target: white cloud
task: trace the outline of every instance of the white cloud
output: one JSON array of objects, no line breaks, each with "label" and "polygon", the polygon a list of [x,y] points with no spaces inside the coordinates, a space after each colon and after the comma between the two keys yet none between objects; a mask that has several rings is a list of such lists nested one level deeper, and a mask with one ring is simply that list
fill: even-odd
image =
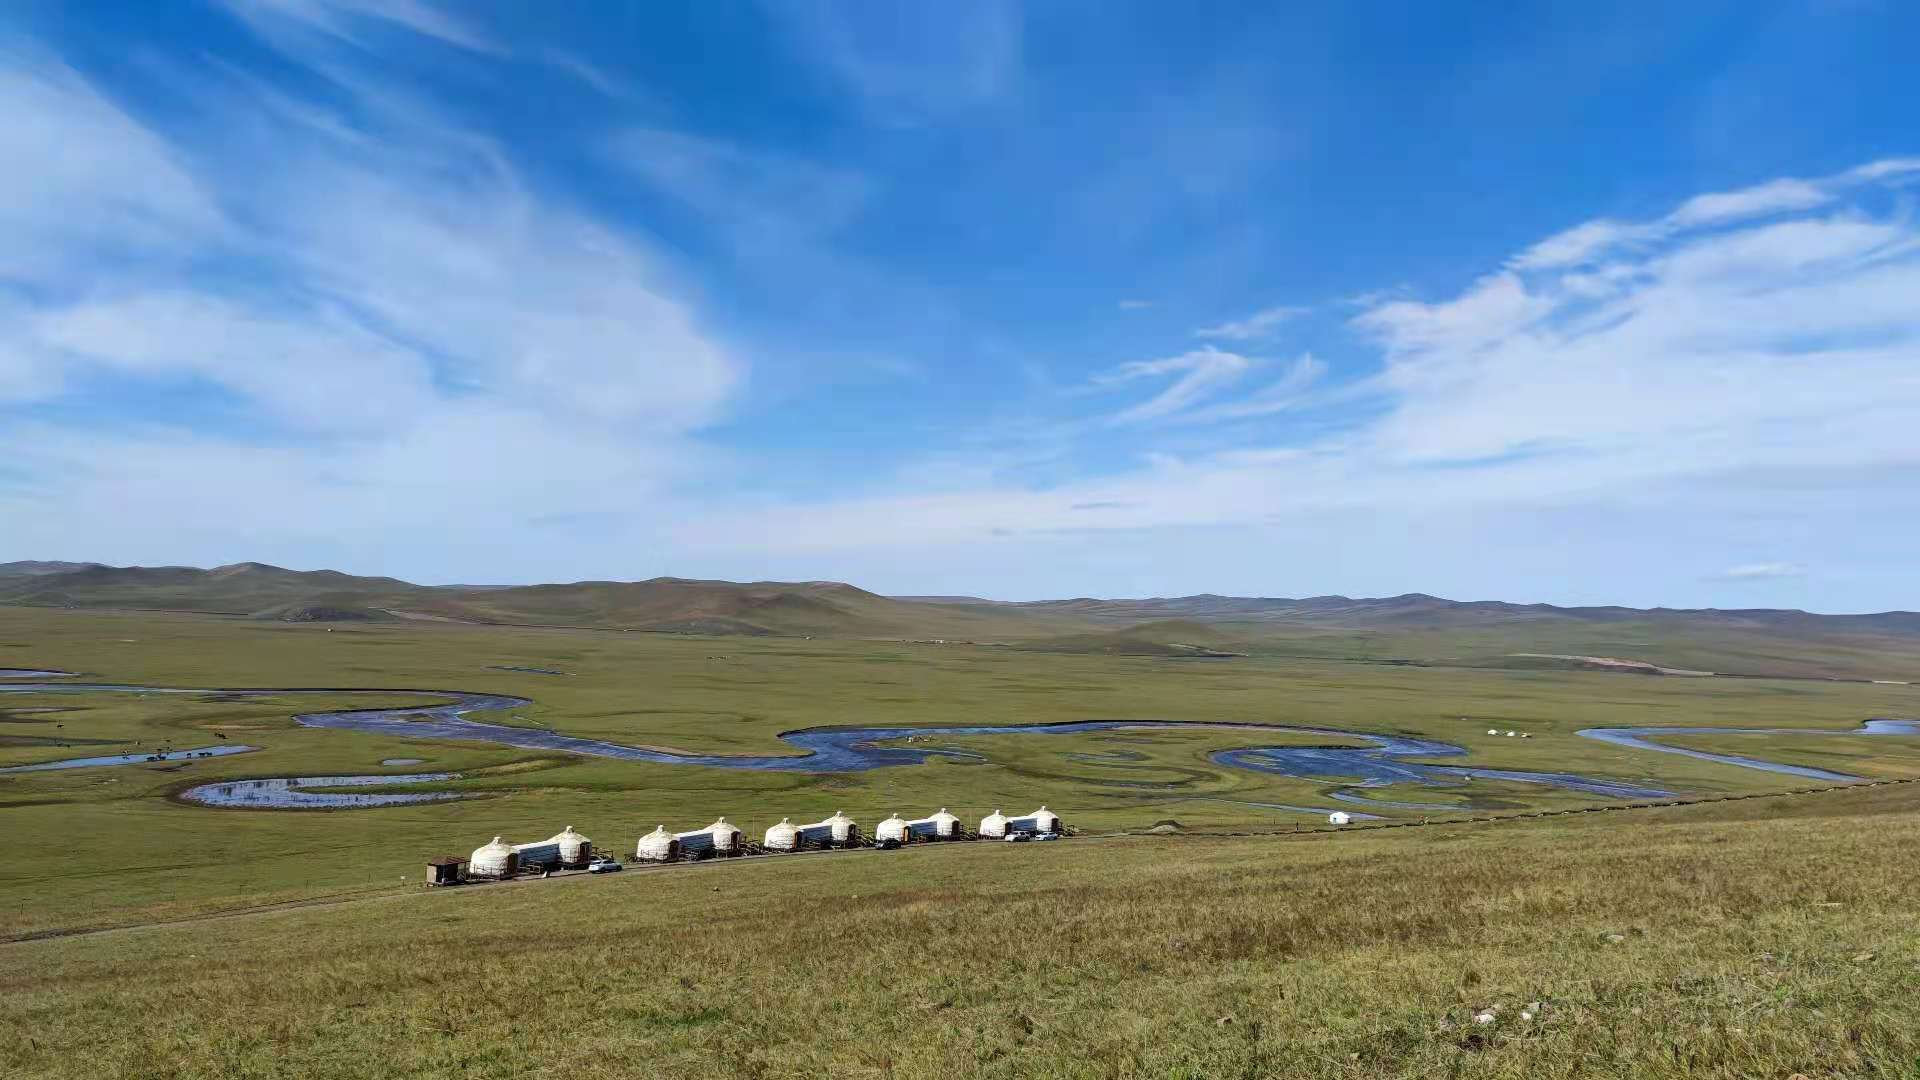
[{"label": "white cloud", "polygon": [[862,207],[871,187],[862,175],[716,139],[657,129],[628,129],[611,138],[608,149],[615,161],[660,191],[735,232],[740,242],[751,245],[793,236],[826,233],[843,226]]},{"label": "white cloud", "polygon": [[1894,182],[1920,176],[1920,157],[1882,159],[1856,167],[1845,174],[1849,178],[1863,181]]},{"label": "white cloud", "polygon": [[1188,419],[1193,422],[1200,422],[1257,417],[1301,408],[1308,400],[1307,393],[1326,375],[1328,368],[1324,362],[1309,354],[1303,354],[1286,366],[1279,376],[1270,380],[1255,391],[1239,398],[1220,402],[1191,414]]},{"label": "white cloud", "polygon": [[1022,66],[1023,17],[1020,6],[1007,0],[983,0],[936,9],[903,5],[857,10],[834,4],[771,2],[763,9],[789,30],[800,52],[842,84],[858,92],[868,106],[886,118],[913,123],[923,116],[990,104],[1011,93],[1019,83]]},{"label": "white cloud", "polygon": [[1805,575],[1805,569],[1795,564],[1780,562],[1765,562],[1738,565],[1729,568],[1715,576],[1715,580],[1736,581],[1762,581],[1801,577]]},{"label": "white cloud", "polygon": [[1130,362],[1099,378],[1099,384],[1110,386],[1171,375],[1178,377],[1152,398],[1122,411],[1111,418],[1113,424],[1127,424],[1166,418],[1196,404],[1238,381],[1255,363],[1245,357],[1208,346],[1179,355],[1158,360]]},{"label": "white cloud", "polygon": [[[1920,420],[1920,227],[1904,216],[1874,217],[1873,200],[1841,191],[1832,205],[1751,213],[1758,205],[1695,203],[1695,215],[1718,223],[1673,231],[1597,266],[1496,270],[1454,297],[1436,301],[1384,299],[1355,317],[1354,327],[1379,350],[1377,372],[1326,391],[1303,392],[1322,377],[1318,360],[1303,356],[1266,391],[1235,397],[1259,362],[1212,348],[1123,366],[1103,378],[1106,388],[1169,379],[1155,395],[1111,418],[1118,425],[1176,421],[1241,432],[1238,443],[1182,455],[1154,454],[1138,469],[1043,487],[991,484],[972,489],[756,510],[760,533],[813,550],[878,550],[974,540],[997,543],[1064,530],[1158,530],[1242,526],[1353,512],[1396,530],[1436,516],[1634,504],[1667,492],[1663,511],[1678,520],[1711,502],[1715,521],[1780,513],[1780,493],[1739,478],[1799,473],[1824,491],[1852,476],[1897,475],[1920,464],[1911,436]],[[727,546],[749,543],[741,521],[723,516],[685,525],[687,539]],[[1254,432],[1227,422],[1278,402],[1301,423]],[[1094,516],[1072,508],[1092,504],[1111,507]]]},{"label": "white cloud", "polygon": [[1283,323],[1306,313],[1306,308],[1294,306],[1277,306],[1264,309],[1245,318],[1198,329],[1194,332],[1197,337],[1238,341],[1256,340],[1267,337]]},{"label": "white cloud", "polygon": [[1832,191],[1823,186],[1796,179],[1780,179],[1734,192],[1700,195],[1686,201],[1665,220],[1678,229],[1717,224],[1826,205],[1834,198]]},{"label": "white cloud", "polygon": [[1920,159],[1882,159],[1817,180],[1780,178],[1730,192],[1708,193],[1692,197],[1661,219],[1633,224],[1604,218],[1588,221],[1542,240],[1509,261],[1510,268],[1522,271],[1552,271],[1568,269],[1616,255],[1633,256],[1687,232],[1801,212],[1831,205],[1865,185],[1890,185],[1920,171]]},{"label": "white cloud", "polygon": [[44,312],[30,322],[29,340],[72,376],[100,370],[147,379],[201,379],[240,395],[260,408],[260,417],[310,432],[357,431],[407,422],[433,401],[428,368],[422,358],[363,328],[339,311],[315,311],[276,316],[203,295],[174,291],[153,291],[111,300],[93,300]]},{"label": "white cloud", "polygon": [[[1595,457],[1616,467],[1664,460],[1663,472],[1806,454],[1832,458],[1840,448],[1823,446],[1848,419],[1920,411],[1920,387],[1910,379],[1920,350],[1920,316],[1901,308],[1901,292],[1920,285],[1910,227],[1832,217],[1767,223],[1677,243],[1646,257],[1621,276],[1617,291],[1596,305],[1591,292],[1552,278],[1524,284],[1508,273],[1489,279],[1455,300],[1437,304],[1394,303],[1364,314],[1355,322],[1382,343],[1388,364],[1379,381],[1401,401],[1371,432],[1379,451],[1407,462],[1465,461],[1547,450]],[[1879,452],[1873,431],[1843,441],[1850,451]]]},{"label": "white cloud", "polygon": [[1599,254],[1658,238],[1661,230],[1643,225],[1631,225],[1607,219],[1599,219],[1580,224],[1537,243],[1513,259],[1511,264],[1515,269],[1530,270],[1564,268],[1586,263]]},{"label": "white cloud", "polygon": [[657,109],[660,105],[638,85],[576,55],[561,50],[548,48],[541,50],[538,55],[548,65],[571,76],[590,88],[610,99],[630,105],[642,105]]},{"label": "white cloud", "polygon": [[64,283],[77,270],[102,257],[177,265],[191,252],[219,242],[225,225],[214,195],[192,175],[185,157],[93,90],[78,74],[61,64],[0,52],[0,102],[4,102],[8,121],[0,126],[0,160],[11,165],[0,169],[0,282]]},{"label": "white cloud", "polygon": [[289,25],[302,26],[364,47],[360,32],[369,25],[389,24],[461,49],[488,54],[505,53],[504,47],[466,21],[425,0],[225,0],[230,10],[272,37]]},{"label": "white cloud", "polygon": [[[48,550],[98,544],[140,561],[319,548],[378,553],[397,529],[447,533],[449,525],[569,512],[633,512],[706,467],[711,455],[691,435],[723,410],[744,376],[744,366],[706,331],[651,252],[636,240],[533,188],[499,147],[386,87],[385,76],[348,65],[327,74],[353,81],[358,99],[351,123],[224,72],[197,76],[182,96],[200,111],[175,131],[149,126],[67,68],[0,59],[0,110],[29,120],[0,129],[0,152],[46,165],[0,176],[0,273],[23,288],[0,293],[0,403],[60,402],[38,422],[0,423],[0,519],[34,521],[7,541]],[[195,409],[174,422],[154,408],[128,419],[97,411],[103,387],[106,401],[177,390]],[[101,537],[101,521],[141,521],[138,537]]]}]

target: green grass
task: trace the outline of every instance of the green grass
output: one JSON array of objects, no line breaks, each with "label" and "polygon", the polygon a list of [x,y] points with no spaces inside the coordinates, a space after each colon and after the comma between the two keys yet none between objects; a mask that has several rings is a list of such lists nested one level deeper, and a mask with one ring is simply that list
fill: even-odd
[{"label": "green grass", "polygon": [[[1069,736],[921,736],[986,757],[838,776],[720,771],[299,728],[294,710],[420,702],[419,690],[490,690],[537,700],[502,721],[707,753],[781,753],[780,731],[816,724],[974,724],[1113,719],[1274,723],[1431,735],[1471,747],[1473,765],[1608,774],[1701,795],[1770,792],[1801,781],[1577,738],[1595,724],[1699,724],[1848,730],[1867,718],[1920,712],[1908,686],[1383,665],[1280,654],[1211,661],[798,638],[721,638],[451,625],[278,625],[236,618],[0,608],[0,663],[158,686],[337,686],[344,694],[274,697],[47,695],[0,697],[0,764],[228,739],[264,749],[223,759],[0,777],[0,831],[24,856],[0,864],[0,1060],[20,1076],[980,1076],[1525,1076],[1915,1076],[1920,1064],[1910,870],[1920,852],[1920,787],[1902,786],[1546,819],[1305,833],[1314,819],[1255,804],[1327,805],[1327,784],[1229,771],[1209,761],[1216,749],[1329,739],[1199,728]],[[1181,821],[1181,834],[813,855],[453,890],[421,890],[422,858],[504,836],[531,841],[571,823],[618,852],[658,822],[689,829],[722,814],[750,829],[842,808],[869,824],[893,811],[1028,809],[1044,801],[1094,835]],[[468,801],[357,811],[218,811],[171,799],[185,785],[228,777],[423,771],[461,772]],[[1920,739],[1676,735],[1676,742],[1884,777],[1920,775]],[[1522,784],[1470,783],[1410,793],[1479,816],[1580,806],[1591,799]],[[552,667],[570,676],[511,674],[492,665]],[[1535,732],[1530,741],[1486,737],[1488,725]]]},{"label": "green grass", "polygon": [[[502,720],[623,742],[707,753],[786,753],[777,733],[810,725],[896,723],[928,726],[1103,719],[1264,722],[1427,734],[1469,746],[1472,765],[1572,771],[1638,780],[1690,793],[1769,790],[1791,783],[1768,774],[1602,745],[1573,734],[1583,726],[1630,723],[1851,728],[1869,716],[1914,715],[1915,690],[1905,687],[1782,681],[1657,679],[1607,674],[1406,667],[1273,657],[1211,662],[1030,653],[985,647],[794,639],[717,639],[611,632],[379,624],[332,628],[189,616],[0,608],[0,665],[64,667],[102,680],[155,685],[387,687],[389,692],[260,700],[59,694],[0,698],[0,763],[12,764],[151,746],[214,744],[218,732],[263,750],[228,758],[0,777],[0,830],[21,845],[64,851],[57,863],[0,863],[0,936],[133,923],[283,899],[397,888],[427,854],[468,851],[495,834],[531,840],[573,823],[605,847],[623,851],[655,824],[691,829],[724,814],[754,834],[779,817],[816,818],[842,807],[864,822],[946,806],[968,818],[1047,803],[1090,830],[1140,827],[1168,817],[1198,828],[1290,828],[1309,818],[1253,804],[1326,805],[1325,784],[1227,770],[1208,761],[1211,751],[1284,738],[1223,731],[934,738],[986,754],[988,763],[941,762],[846,775],[754,773],[529,753],[475,743],[406,739],[297,728],[289,716],[300,709],[419,702],[404,689],[484,689],[537,699]],[[169,801],[170,792],[215,779],[425,770],[467,773],[448,787],[486,797],[455,803],[325,813],[215,810]],[[1865,775],[1910,775],[1920,740],[1776,740],[1764,749]],[[1533,786],[1476,782],[1415,799],[1499,809],[1577,805],[1586,798]],[[495,670],[494,665],[542,666],[575,673],[564,678]],[[48,747],[49,718],[85,747]],[[1745,737],[1692,741],[1759,753],[1762,746]],[[1486,726],[1531,730],[1535,739],[1487,739]],[[387,757],[422,757],[424,764],[381,768]]]},{"label": "green grass", "polygon": [[1645,662],[1668,668],[1814,679],[1830,678],[1920,680],[1920,644],[1911,637],[1833,632],[1791,632],[1779,629],[1710,627],[1651,618],[1599,623],[1559,620],[1480,627],[1379,629],[1317,628],[1250,623],[1214,623],[1207,643],[1222,650],[1265,656],[1287,656],[1522,670],[1566,667],[1563,663],[1515,654],[1532,653],[1598,656]]},{"label": "green grass", "polygon": [[[780,731],[821,724],[956,725],[1098,719],[1259,722],[1430,735],[1470,747],[1469,764],[1604,774],[1696,794],[1779,791],[1798,780],[1579,739],[1582,726],[1656,724],[1849,730],[1865,718],[1919,713],[1913,687],[1388,665],[1270,654],[1213,663],[953,645],[394,624],[320,627],[199,616],[0,608],[0,666],[68,668],[105,681],[188,687],[343,687],[348,694],[278,696],[41,694],[0,697],[0,764],[229,740],[263,748],[239,757],[0,777],[0,830],[24,856],[0,864],[0,1060],[18,1075],[269,1076],[1587,1076],[1909,1076],[1920,1070],[1911,867],[1920,849],[1920,790],[1912,786],[1491,824],[1297,835],[1315,819],[1256,804],[1327,805],[1327,784],[1229,771],[1208,760],[1219,748],[1328,738],[1201,729],[1037,737],[928,735],[987,759],[818,776],[634,763],[296,727],[294,711],[421,702],[420,689],[492,690],[536,699],[502,720],[635,744],[709,753],[783,753]],[[621,853],[656,823],[691,829],[722,813],[749,830],[844,808],[868,825],[891,812],[1026,810],[1044,801],[1089,834],[1138,830],[1175,818],[1183,835],[799,857],[428,893],[419,886],[423,857],[575,826]],[[171,799],[182,787],[215,779],[424,770],[460,772],[469,801],[336,812],[214,810]],[[1889,778],[1920,774],[1920,738],[1685,736],[1675,742]],[[1475,782],[1407,793],[1479,816],[1579,806],[1592,800],[1536,786]],[[562,677],[498,671],[495,664],[558,668]],[[1533,739],[1486,738],[1486,727],[1532,731]],[[1499,1003],[1501,1020],[1477,1026],[1472,1011]]]},{"label": "green grass", "polygon": [[0,1056],[17,1075],[192,1077],[1286,1077],[1910,1077],[1920,1060],[1911,867],[1920,853],[1920,789],[1902,786],[1791,798],[1495,824],[1265,838],[1138,838],[1022,846],[987,844],[780,859],[382,896],[355,902],[0,947]]}]

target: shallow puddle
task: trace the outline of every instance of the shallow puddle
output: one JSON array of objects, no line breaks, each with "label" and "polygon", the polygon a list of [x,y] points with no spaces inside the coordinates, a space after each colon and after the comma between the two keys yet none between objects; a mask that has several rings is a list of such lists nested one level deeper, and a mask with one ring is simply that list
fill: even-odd
[{"label": "shallow puddle", "polygon": [[165,751],[77,758],[0,768],[0,773],[18,773],[151,763],[172,762],[196,759],[221,757],[254,751],[258,747],[236,744],[222,744],[217,746]]},{"label": "shallow puddle", "polygon": [[398,793],[353,793],[306,789],[400,785],[459,779],[456,773],[428,773],[384,775],[281,778],[220,782],[193,787],[181,793],[181,799],[203,805],[227,808],[285,809],[333,809],[375,807],[466,798],[466,794],[451,792]]}]

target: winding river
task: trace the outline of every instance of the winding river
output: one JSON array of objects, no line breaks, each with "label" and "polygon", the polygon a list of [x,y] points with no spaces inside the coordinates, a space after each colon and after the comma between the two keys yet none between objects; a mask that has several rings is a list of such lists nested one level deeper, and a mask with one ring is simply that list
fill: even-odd
[{"label": "winding river", "polygon": [[[1214,752],[1210,760],[1226,768],[1341,784],[1331,796],[1349,803],[1407,809],[1458,809],[1447,804],[1387,801],[1364,792],[1394,785],[1450,787],[1470,779],[1527,783],[1618,799],[1662,798],[1673,792],[1630,782],[1571,774],[1436,764],[1410,759],[1461,758],[1470,754],[1466,747],[1416,736],[1264,724],[1125,720],[950,727],[834,726],[791,730],[777,736],[797,752],[778,755],[683,754],[476,720],[469,716],[525,707],[532,701],[516,696],[452,691],[308,688],[262,689],[164,688],[101,683],[0,681],[0,693],[118,693],[252,697],[353,693],[424,694],[448,699],[442,703],[398,708],[324,711],[297,714],[294,721],[308,728],[347,730],[402,738],[474,741],[536,751],[554,751],[621,760],[739,770],[814,773],[855,772],[923,763],[935,757],[987,762],[985,755],[949,746],[899,744],[903,742],[956,737],[1199,729],[1289,733],[1361,741],[1365,746],[1258,746]],[[1582,729],[1578,735],[1616,745],[1823,781],[1846,782],[1861,778],[1819,769],[1667,745],[1653,739],[1675,735],[1917,735],[1920,721],[1871,720],[1855,731],[1689,727],[1627,727]],[[382,805],[455,797],[453,793],[339,795],[304,799],[301,786],[345,787],[452,779],[452,773],[355,777],[312,777],[228,782],[191,789],[182,797],[215,805],[324,806]],[[0,769],[2,774],[140,762],[153,757],[139,754],[45,762]],[[222,746],[170,753],[168,759],[246,752],[250,747]],[[20,676],[42,676],[40,672],[10,672]]]}]

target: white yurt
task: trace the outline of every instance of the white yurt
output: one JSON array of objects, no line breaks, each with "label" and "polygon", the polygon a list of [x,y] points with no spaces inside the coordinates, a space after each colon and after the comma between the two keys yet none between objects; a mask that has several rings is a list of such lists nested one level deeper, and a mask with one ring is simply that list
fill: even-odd
[{"label": "white yurt", "polygon": [[992,813],[981,820],[978,832],[981,837],[995,839],[1005,837],[1009,820],[999,809],[995,809]]},{"label": "white yurt", "polygon": [[821,821],[799,827],[800,839],[805,846],[832,847],[845,847],[858,839],[859,831],[855,821],[837,809],[834,815]]},{"label": "white yurt", "polygon": [[832,840],[836,845],[847,845],[858,839],[859,829],[855,821],[837,809],[835,814],[823,822],[829,826]]},{"label": "white yurt", "polygon": [[512,876],[517,866],[517,858],[513,847],[505,843],[501,837],[496,836],[487,844],[475,850],[469,859],[468,873],[471,878],[503,878]]},{"label": "white yurt", "polygon": [[953,839],[960,835],[960,819],[942,807],[936,814],[906,822],[907,834],[914,839],[935,840]]},{"label": "white yurt", "polygon": [[1043,804],[1032,816],[1037,831],[1042,833],[1055,834],[1061,832],[1059,816],[1051,811]]},{"label": "white yurt", "polygon": [[800,846],[801,833],[800,829],[791,824],[788,818],[783,817],[779,823],[768,828],[764,835],[764,846],[771,850],[782,851],[794,851]]},{"label": "white yurt", "polygon": [[550,841],[558,846],[561,865],[572,867],[584,865],[591,859],[593,851],[590,840],[574,830],[573,826],[567,825],[561,834],[556,834]]},{"label": "white yurt", "polygon": [[893,841],[903,843],[908,839],[908,822],[899,816],[897,812],[876,825],[875,839],[880,842]]},{"label": "white yurt", "polygon": [[737,854],[741,851],[743,834],[741,830],[727,822],[724,817],[720,817],[705,830],[712,836],[712,849],[715,854],[729,856]]},{"label": "white yurt", "polygon": [[962,833],[962,823],[959,817],[950,813],[947,808],[943,807],[930,818],[935,824],[936,834],[939,838],[948,839],[959,837]]},{"label": "white yurt", "polygon": [[1352,819],[1349,813],[1342,811],[1334,811],[1328,815],[1328,820],[1330,824],[1338,826],[1348,824]]},{"label": "white yurt", "polygon": [[640,838],[636,847],[636,859],[640,861],[659,862],[671,861],[678,853],[678,842],[676,837],[666,831],[664,825],[660,825],[652,832]]}]

